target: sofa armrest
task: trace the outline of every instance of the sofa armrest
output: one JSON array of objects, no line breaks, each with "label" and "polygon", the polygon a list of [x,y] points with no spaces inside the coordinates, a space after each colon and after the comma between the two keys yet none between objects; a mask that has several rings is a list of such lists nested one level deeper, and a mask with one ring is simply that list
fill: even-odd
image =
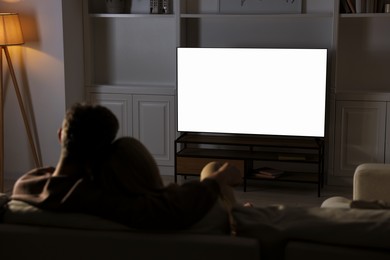
[{"label": "sofa armrest", "polygon": [[382,200],[390,203],[390,193],[389,189],[390,181],[390,164],[370,163],[366,163],[358,166],[355,171],[354,175],[353,186],[353,200]]}]

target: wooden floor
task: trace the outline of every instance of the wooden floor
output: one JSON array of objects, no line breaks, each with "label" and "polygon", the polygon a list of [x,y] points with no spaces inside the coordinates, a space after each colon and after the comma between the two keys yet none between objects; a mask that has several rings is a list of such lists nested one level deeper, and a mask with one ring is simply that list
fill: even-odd
[{"label": "wooden floor", "polygon": [[[243,190],[243,186],[239,186],[235,188],[235,192],[238,202],[242,203],[249,202],[258,207],[280,204],[288,206],[319,207],[325,199],[335,196],[342,196],[351,199],[352,197],[352,187],[340,186],[335,186],[325,185],[321,192],[320,198],[318,197],[316,184],[294,183],[248,180],[247,189],[246,193]],[[164,181],[166,184],[174,181],[173,176],[163,176]],[[179,178],[178,183],[181,183],[186,180]]]}]

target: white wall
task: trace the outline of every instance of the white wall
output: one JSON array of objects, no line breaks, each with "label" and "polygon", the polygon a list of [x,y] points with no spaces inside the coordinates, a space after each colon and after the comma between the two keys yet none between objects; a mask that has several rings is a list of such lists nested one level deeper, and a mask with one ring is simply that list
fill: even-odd
[{"label": "white wall", "polygon": [[[68,48],[64,48],[63,0],[0,0],[0,12],[18,12],[20,16],[26,43],[22,46],[10,47],[11,56],[20,87],[27,104],[37,135],[38,150],[44,165],[56,165],[59,154],[59,145],[57,139],[57,130],[60,125],[67,106],[67,92],[82,94],[76,89],[82,89],[82,63],[74,67],[78,73],[67,73],[64,65],[65,53],[71,53],[70,58],[78,53],[73,50],[74,46],[67,44]],[[35,166],[20,112],[11,82],[7,80],[6,85],[5,124],[5,179],[15,179]],[[80,10],[73,9],[76,13],[81,12],[81,0],[64,0],[64,5],[68,11],[72,11],[72,7],[80,6]],[[69,102],[73,102],[78,99],[70,94]],[[75,87],[66,87],[66,83],[71,84]],[[64,20],[70,22],[69,18]]]}]

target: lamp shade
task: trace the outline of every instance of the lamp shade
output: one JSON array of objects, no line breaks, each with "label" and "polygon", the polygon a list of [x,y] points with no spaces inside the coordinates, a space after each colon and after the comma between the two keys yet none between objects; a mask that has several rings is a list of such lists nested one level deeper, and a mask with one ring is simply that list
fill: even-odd
[{"label": "lamp shade", "polygon": [[0,46],[17,45],[24,44],[23,34],[22,31],[20,23],[19,16],[17,13],[0,13]]}]

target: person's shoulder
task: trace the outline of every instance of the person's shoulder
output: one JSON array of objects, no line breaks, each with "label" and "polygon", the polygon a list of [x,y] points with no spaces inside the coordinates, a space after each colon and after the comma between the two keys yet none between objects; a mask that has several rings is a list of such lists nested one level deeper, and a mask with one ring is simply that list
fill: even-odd
[{"label": "person's shoulder", "polygon": [[26,173],[26,174],[33,175],[37,175],[52,174],[54,172],[55,168],[50,166],[46,166],[48,167],[43,167],[35,168]]},{"label": "person's shoulder", "polygon": [[43,167],[35,168],[29,171],[22,176],[22,178],[28,178],[45,177],[50,177],[53,173],[55,169],[54,167],[49,166],[47,167]]},{"label": "person's shoulder", "polygon": [[44,167],[38,168],[33,169],[26,173],[16,180],[13,188],[12,197],[14,199],[19,197],[17,196],[23,196],[26,194],[37,193],[37,190],[41,191],[51,177],[54,171],[54,167]]},{"label": "person's shoulder", "polygon": [[123,136],[125,137],[120,137],[115,140],[112,144],[114,146],[118,146],[118,147],[126,145],[130,145],[142,143],[139,140],[133,137],[127,136]]}]

